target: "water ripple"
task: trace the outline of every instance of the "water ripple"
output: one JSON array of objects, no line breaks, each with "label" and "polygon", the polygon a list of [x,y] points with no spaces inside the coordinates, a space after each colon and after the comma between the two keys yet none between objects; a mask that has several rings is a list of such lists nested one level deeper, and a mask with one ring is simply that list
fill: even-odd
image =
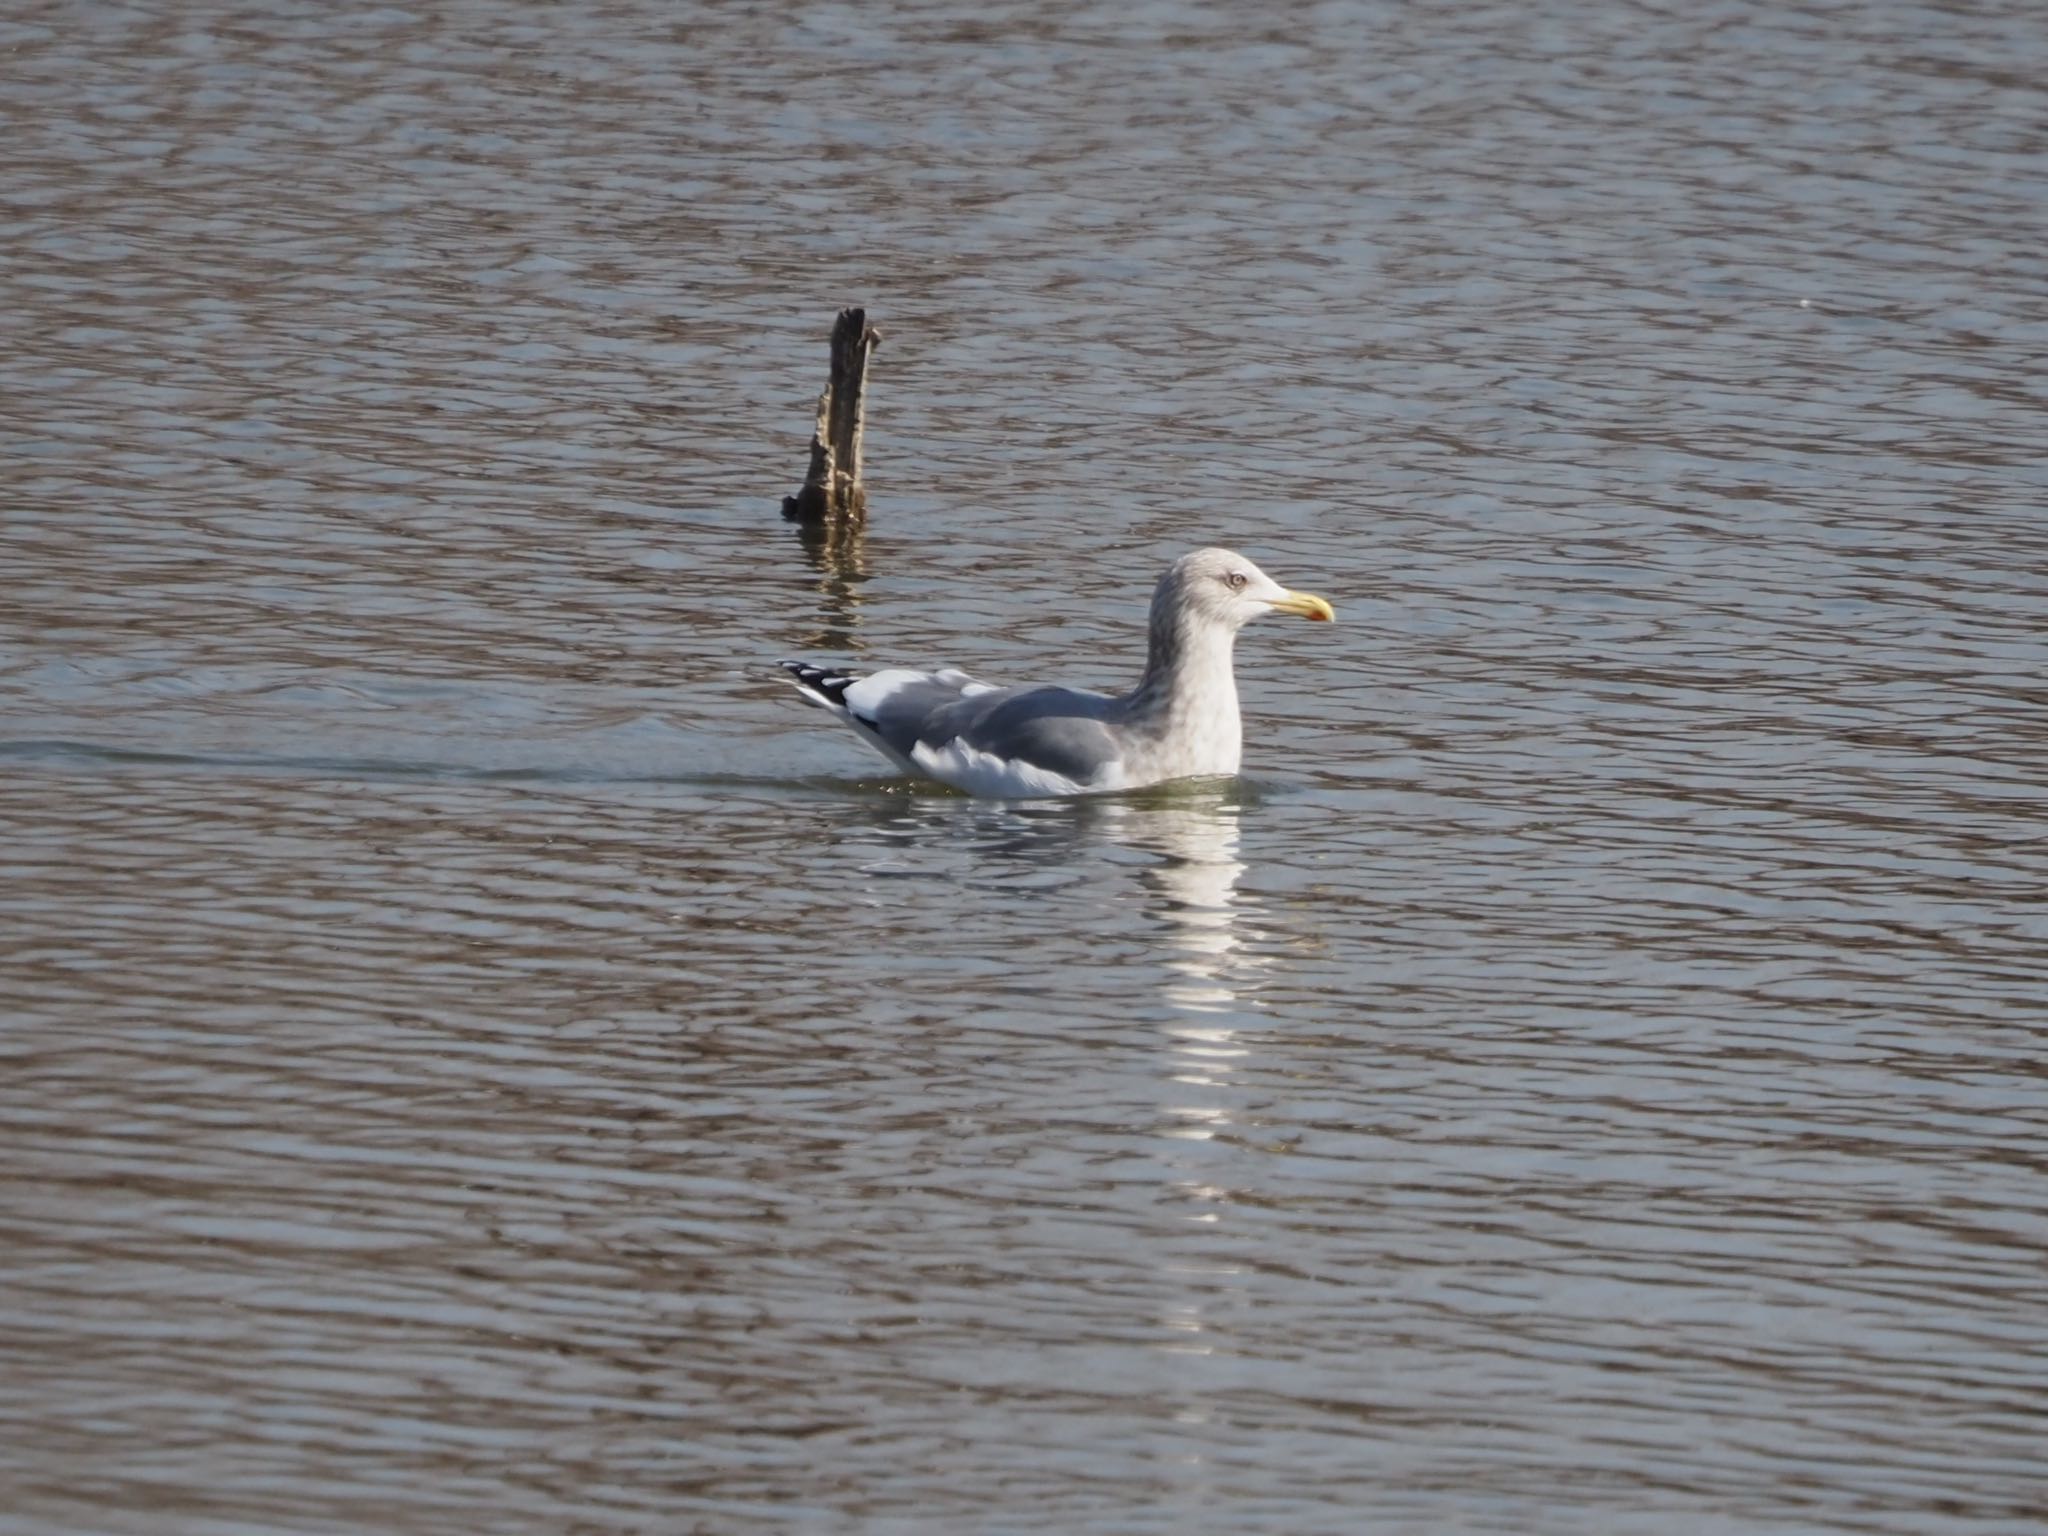
[{"label": "water ripple", "polygon": [[[2042,1136],[2048,706],[2040,27],[2026,6],[1419,8],[1333,2],[1258,18],[1169,2],[1095,12],[897,7],[691,14],[615,0],[576,11],[19,7],[0,23],[0,418],[7,583],[0,609],[0,1232],[9,1255],[0,1358],[4,1531],[1247,1530],[2008,1532],[2039,1518],[2048,1184]],[[1337,602],[1344,622],[1246,633],[1247,777],[1103,804],[996,806],[903,785],[791,695],[773,658],[954,662],[997,676],[1127,684],[1148,580],[1166,555],[1223,538]],[[881,318],[867,537],[809,548],[775,514],[801,465],[828,315],[855,297]]]}]

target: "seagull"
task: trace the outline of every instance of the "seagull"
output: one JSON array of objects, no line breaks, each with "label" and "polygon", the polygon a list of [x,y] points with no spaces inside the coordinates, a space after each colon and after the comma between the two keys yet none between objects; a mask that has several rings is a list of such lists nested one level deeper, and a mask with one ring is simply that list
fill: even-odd
[{"label": "seagull", "polygon": [[1282,588],[1242,554],[1207,547],[1178,558],[1159,579],[1151,606],[1148,662],[1135,689],[1118,696],[1054,686],[992,686],[953,668],[931,671],[894,668],[863,675],[791,660],[781,661],[806,699],[829,710],[903,771],[980,796],[1014,798],[1087,795],[1129,790],[1183,778],[1236,775],[1241,761],[1242,729],[1231,657],[1236,633],[1249,620],[1275,612],[1330,622],[1335,612],[1323,597]]}]

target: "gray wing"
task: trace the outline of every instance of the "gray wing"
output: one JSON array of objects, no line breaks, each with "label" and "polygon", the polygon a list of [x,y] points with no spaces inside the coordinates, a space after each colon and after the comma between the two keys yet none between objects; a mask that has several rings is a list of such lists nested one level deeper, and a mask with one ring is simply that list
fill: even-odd
[{"label": "gray wing", "polygon": [[896,687],[856,715],[895,751],[908,759],[918,745],[941,750],[956,743],[1001,760],[1046,770],[1082,784],[1088,784],[1121,756],[1121,740],[1106,721],[1116,701],[1096,693],[1056,687],[1012,687],[963,693],[958,672]]}]

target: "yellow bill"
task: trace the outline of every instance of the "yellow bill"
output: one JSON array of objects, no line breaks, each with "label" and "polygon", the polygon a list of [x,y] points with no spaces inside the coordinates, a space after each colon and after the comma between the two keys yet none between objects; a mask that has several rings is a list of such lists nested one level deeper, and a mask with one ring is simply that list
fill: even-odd
[{"label": "yellow bill", "polygon": [[1289,591],[1281,598],[1273,601],[1272,606],[1275,611],[1296,615],[1315,621],[1328,622],[1334,620],[1334,611],[1330,603],[1322,597],[1311,593]]}]

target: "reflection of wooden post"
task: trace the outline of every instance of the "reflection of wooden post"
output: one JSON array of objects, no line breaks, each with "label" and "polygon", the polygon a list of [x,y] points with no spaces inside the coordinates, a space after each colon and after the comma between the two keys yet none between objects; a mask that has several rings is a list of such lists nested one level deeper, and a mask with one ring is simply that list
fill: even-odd
[{"label": "reflection of wooden post", "polygon": [[868,325],[863,308],[851,308],[840,311],[832,333],[830,382],[819,398],[808,474],[800,492],[783,500],[783,516],[812,528],[857,528],[865,522],[865,496],[862,477],[864,390],[869,357],[881,339],[878,329]]}]

